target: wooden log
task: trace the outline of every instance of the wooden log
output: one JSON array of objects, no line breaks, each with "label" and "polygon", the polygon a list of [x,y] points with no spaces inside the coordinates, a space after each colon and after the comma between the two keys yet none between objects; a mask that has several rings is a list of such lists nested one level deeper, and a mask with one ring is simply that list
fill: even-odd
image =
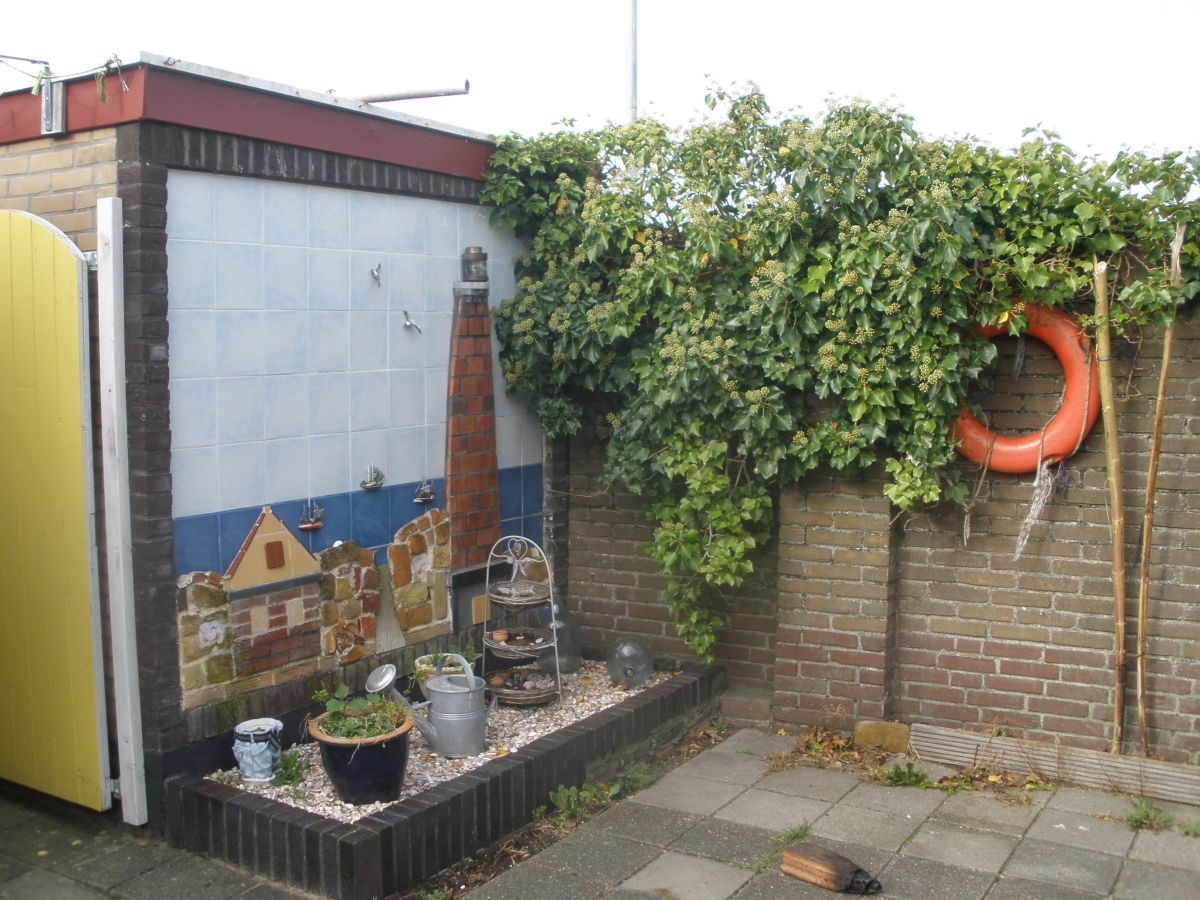
[{"label": "wooden log", "polygon": [[799,841],[784,850],[781,862],[781,872],[832,891],[860,893],[874,893],[880,890],[879,882],[872,879],[870,875],[846,857],[811,842]]}]

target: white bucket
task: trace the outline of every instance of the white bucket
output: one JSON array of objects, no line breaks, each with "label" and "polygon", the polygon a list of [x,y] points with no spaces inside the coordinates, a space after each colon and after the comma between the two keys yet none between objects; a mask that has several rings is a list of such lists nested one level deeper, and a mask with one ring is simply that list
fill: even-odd
[{"label": "white bucket", "polygon": [[255,784],[265,784],[271,781],[279,768],[281,755],[280,740],[283,724],[280,720],[272,718],[258,718],[239,723],[234,730],[234,742],[233,751],[244,782]]}]

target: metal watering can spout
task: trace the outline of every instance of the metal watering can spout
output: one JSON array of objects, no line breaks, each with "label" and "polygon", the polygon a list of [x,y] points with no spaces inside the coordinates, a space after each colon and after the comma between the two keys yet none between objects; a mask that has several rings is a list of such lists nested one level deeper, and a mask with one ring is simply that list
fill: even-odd
[{"label": "metal watering can spout", "polygon": [[411,706],[414,712],[414,720],[416,725],[424,737],[433,749],[437,752],[438,738],[436,727],[428,720],[428,710],[426,715],[418,715],[416,711],[424,709],[427,710],[430,705],[430,701],[425,701]]}]

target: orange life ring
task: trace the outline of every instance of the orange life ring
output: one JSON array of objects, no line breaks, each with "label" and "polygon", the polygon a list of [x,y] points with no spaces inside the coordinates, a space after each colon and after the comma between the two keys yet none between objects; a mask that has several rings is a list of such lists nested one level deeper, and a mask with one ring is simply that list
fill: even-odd
[{"label": "orange life ring", "polygon": [[[961,442],[957,448],[963,456],[996,471],[1008,473],[1035,472],[1042,458],[1057,462],[1073,454],[1095,424],[1100,404],[1098,374],[1088,339],[1074,319],[1065,313],[1034,303],[1026,303],[1024,309],[1028,326],[1025,333],[1046,343],[1056,355],[1063,369],[1066,383],[1065,393],[1060,407],[1044,430],[1016,437],[1000,436],[988,430],[964,407],[951,429],[951,436]],[[993,325],[979,328],[980,333],[991,339],[1006,330]]]}]

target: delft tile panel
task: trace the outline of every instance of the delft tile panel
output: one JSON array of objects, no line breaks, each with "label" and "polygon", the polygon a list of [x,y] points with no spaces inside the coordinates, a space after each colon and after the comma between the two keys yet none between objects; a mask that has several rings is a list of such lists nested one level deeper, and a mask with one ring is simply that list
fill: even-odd
[{"label": "delft tile panel", "polygon": [[[168,177],[169,311],[174,497],[180,571],[204,568],[224,570],[262,503],[297,505],[309,497],[333,503],[334,528],[304,534],[317,550],[338,538],[375,539],[381,517],[359,515],[373,501],[350,502],[366,469],[359,456],[372,456],[386,474],[387,528],[399,527],[422,510],[411,498],[417,482],[428,476],[440,488],[445,462],[446,392],[454,282],[460,280],[459,256],[466,245],[482,245],[489,254],[493,304],[512,294],[511,258],[521,247],[512,235],[488,225],[488,210],[460,204],[173,170]],[[512,468],[540,461],[540,440],[533,441],[522,399],[505,397],[497,375],[501,465]],[[520,510],[506,506],[506,517],[524,528],[530,516],[522,493]],[[402,327],[406,310],[423,331]]]}]

